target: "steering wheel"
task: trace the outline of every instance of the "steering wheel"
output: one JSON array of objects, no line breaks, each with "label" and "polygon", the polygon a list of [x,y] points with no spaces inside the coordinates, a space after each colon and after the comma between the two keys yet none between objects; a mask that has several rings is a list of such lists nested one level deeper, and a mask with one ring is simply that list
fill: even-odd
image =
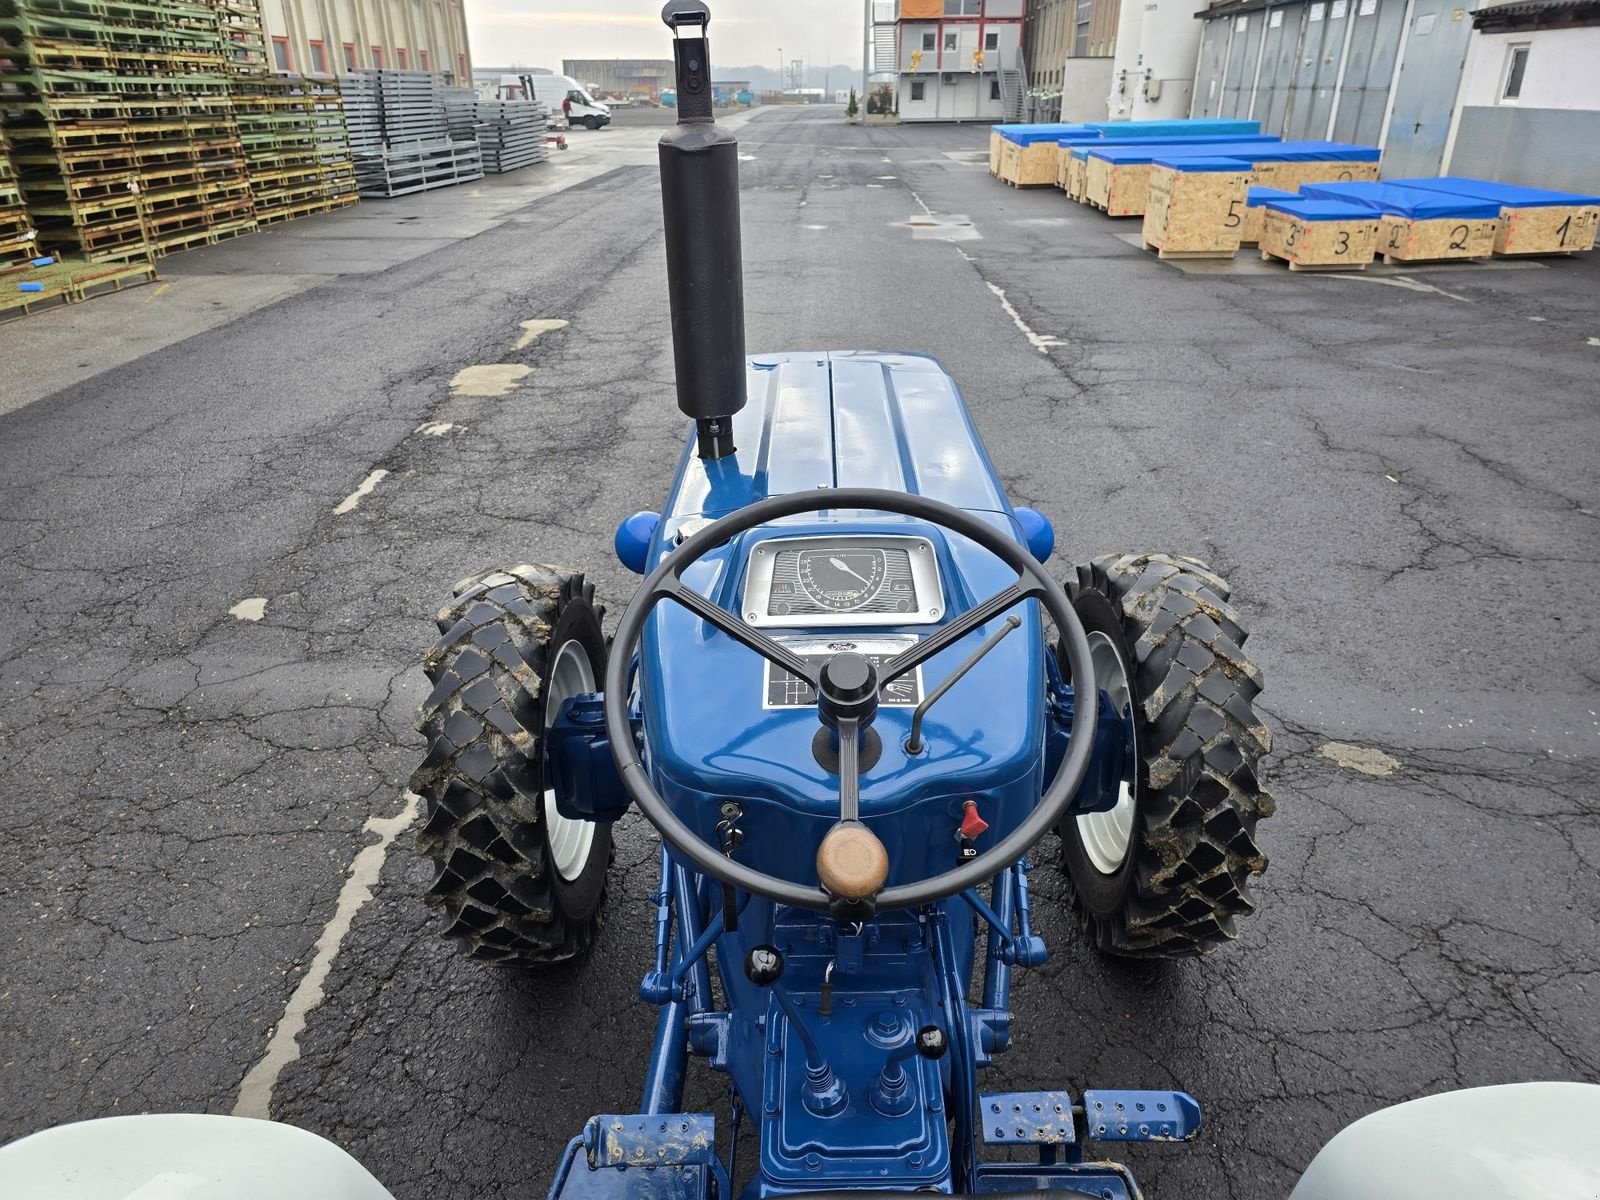
[{"label": "steering wheel", "polygon": [[[887,852],[858,816],[861,739],[875,715],[880,687],[904,675],[1005,611],[1028,599],[1039,599],[1057,626],[1075,684],[1092,696],[1095,676],[1085,632],[1063,589],[1019,541],[967,512],[926,497],[878,489],[852,488],[782,495],[758,501],[700,530],[667,555],[644,581],[620,621],[604,684],[605,725],[613,757],[628,796],[680,858],[726,885],[783,904],[817,910],[915,908],[975,886],[1012,865],[1060,821],[1082,781],[1093,750],[1097,704],[1079,703],[1062,763],[1038,805],[1019,826],[992,848],[946,872],[883,890],[889,867]],[[654,788],[637,752],[628,714],[628,670],[649,614],[664,599],[674,600],[731,638],[816,688],[820,720],[837,734],[841,817],[818,846],[819,885],[813,887],[771,876],[733,860],[692,832]],[[844,651],[815,669],[790,649],[682,583],[686,568],[751,528],[795,515],[834,510],[870,510],[913,517],[972,540],[1017,572],[1017,580],[876,668],[860,655]]]}]

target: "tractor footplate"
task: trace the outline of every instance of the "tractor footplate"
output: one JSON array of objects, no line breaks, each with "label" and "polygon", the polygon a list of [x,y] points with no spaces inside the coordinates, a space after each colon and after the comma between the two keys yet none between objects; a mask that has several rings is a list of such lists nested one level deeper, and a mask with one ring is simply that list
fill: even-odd
[{"label": "tractor footplate", "polygon": [[714,1116],[707,1114],[676,1114],[657,1116],[633,1115],[600,1115],[587,1122],[583,1134],[569,1142],[549,1194],[549,1200],[707,1200],[728,1194],[726,1175],[716,1153]]},{"label": "tractor footplate", "polygon": [[1070,1093],[1065,1091],[1042,1091],[983,1094],[979,1096],[978,1110],[985,1143],[991,1145],[1073,1145],[1076,1140],[1073,1103]]},{"label": "tractor footplate", "polygon": [[1083,1105],[1087,1126],[1086,1137],[1100,1141],[1187,1141],[1197,1136],[1203,1121],[1198,1101],[1185,1092],[1172,1091],[1091,1090],[1084,1093]]}]

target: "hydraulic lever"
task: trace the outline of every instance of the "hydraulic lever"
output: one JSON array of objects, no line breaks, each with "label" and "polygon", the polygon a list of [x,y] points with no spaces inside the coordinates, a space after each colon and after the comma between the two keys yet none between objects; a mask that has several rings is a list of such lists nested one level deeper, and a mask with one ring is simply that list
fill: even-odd
[{"label": "hydraulic lever", "polygon": [[781,952],[772,945],[758,945],[750,950],[744,964],[746,976],[756,986],[770,989],[803,1047],[806,1061],[806,1081],[801,1093],[802,1102],[809,1111],[818,1116],[829,1116],[840,1112],[847,1103],[847,1091],[831,1070],[805,1023],[797,1006],[780,983],[785,964]]},{"label": "hydraulic lever", "polygon": [[1001,628],[989,638],[964,662],[918,705],[913,714],[910,736],[905,745],[906,752],[913,755],[922,753],[921,727],[927,711],[940,699],[967,673],[1011,632],[1021,625],[1020,618],[1013,614],[1007,617]]}]

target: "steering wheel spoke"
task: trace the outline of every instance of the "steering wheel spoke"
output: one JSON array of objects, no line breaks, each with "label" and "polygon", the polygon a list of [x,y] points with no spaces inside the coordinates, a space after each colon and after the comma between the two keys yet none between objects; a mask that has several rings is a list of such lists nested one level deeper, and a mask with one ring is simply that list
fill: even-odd
[{"label": "steering wheel spoke", "polygon": [[1045,591],[1037,579],[1021,572],[1015,582],[891,659],[881,667],[880,678],[886,684],[908,673],[997,616],[1028,599],[1043,596]]},{"label": "steering wheel spoke", "polygon": [[817,682],[815,670],[800,657],[776,640],[755,629],[736,616],[686,585],[676,574],[668,573],[657,588],[658,595],[671,599],[708,622],[722,632],[778,666],[815,687]]}]

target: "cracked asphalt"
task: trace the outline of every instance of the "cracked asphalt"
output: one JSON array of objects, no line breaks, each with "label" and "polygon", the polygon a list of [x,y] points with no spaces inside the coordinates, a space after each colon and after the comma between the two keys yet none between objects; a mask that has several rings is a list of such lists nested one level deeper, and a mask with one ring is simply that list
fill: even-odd
[{"label": "cracked asphalt", "polygon": [[[1012,191],[987,177],[983,127],[848,128],[833,110],[763,112],[741,131],[750,348],[928,349],[960,379],[1008,490],[1056,521],[1059,565],[1114,549],[1162,549],[1202,556],[1232,578],[1266,681],[1278,815],[1261,829],[1271,863],[1238,943],[1199,962],[1135,967],[1103,961],[1075,942],[1054,872],[1037,871],[1035,912],[1053,959],[1018,979],[1015,1043],[984,1087],[1184,1087],[1202,1100],[1208,1123],[1196,1145],[1136,1150],[1130,1157],[1151,1196],[1280,1197],[1329,1135],[1377,1106],[1456,1086],[1600,1076],[1600,717],[1600,479],[1600,257],[1310,278],[1248,261],[1180,271],[1127,244],[1131,229],[1046,191]],[[685,434],[673,400],[658,191],[651,169],[631,161],[399,265],[326,281],[0,415],[0,1142],[69,1119],[148,1111],[227,1111],[311,959],[369,818],[393,818],[419,746],[411,725],[433,610],[456,578],[497,562],[533,559],[585,567],[616,614],[634,586],[608,549],[618,519],[661,502]],[[352,928],[273,1098],[272,1116],[334,1138],[404,1199],[543,1195],[561,1146],[591,1113],[633,1109],[655,1014],[634,993],[649,956],[654,836],[633,817],[620,826],[609,921],[589,962],[526,979],[457,961],[417,897],[429,876],[402,834]],[[255,250],[250,239],[164,264],[173,276],[248,275]],[[457,371],[491,363],[532,368],[506,396],[451,396]],[[0,365],[29,355],[27,322],[0,329]],[[351,512],[333,509],[375,470],[390,472]],[[571,322],[515,350],[527,319]],[[690,1102],[714,1104],[719,1081],[696,1071]],[[228,613],[250,596],[268,600],[260,622]]]}]

